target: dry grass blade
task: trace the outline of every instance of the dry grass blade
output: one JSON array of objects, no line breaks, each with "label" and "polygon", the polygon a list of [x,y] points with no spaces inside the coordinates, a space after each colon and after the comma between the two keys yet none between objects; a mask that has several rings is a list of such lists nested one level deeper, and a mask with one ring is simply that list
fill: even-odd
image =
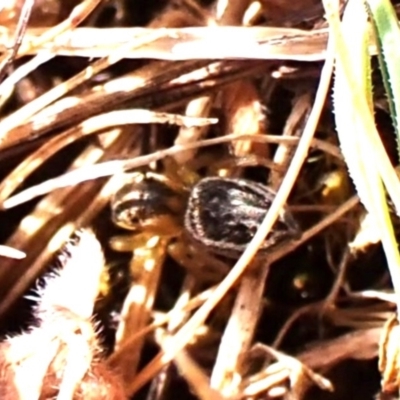
[{"label": "dry grass blade", "polygon": [[205,400],[222,400],[226,399],[218,391],[210,387],[209,381],[207,376],[204,371],[201,370],[185,351],[180,351],[177,355],[174,360],[174,362],[177,366],[179,370],[184,377],[191,386],[192,389],[200,399]]},{"label": "dry grass blade", "polygon": [[[268,27],[212,27],[202,28],[159,29],[141,28],[120,28],[109,31],[107,29],[79,28],[58,37],[55,43],[46,43],[41,46],[42,51],[72,56],[99,57],[104,57],[115,52],[115,47],[123,46],[126,58],[150,58],[166,60],[217,59],[231,58],[272,59],[306,61],[319,61],[324,59],[328,34],[326,29],[311,31],[296,29]],[[27,31],[25,39],[27,48],[41,37],[42,31]],[[3,29],[0,33],[1,43],[8,43],[8,31]],[[36,55],[40,50],[36,45],[30,52]],[[135,45],[135,41],[143,43],[139,46]]]},{"label": "dry grass blade", "polygon": [[34,0],[29,0],[24,2],[18,21],[17,27],[15,32],[15,36],[14,43],[10,52],[4,56],[0,58],[0,82],[2,81],[6,72],[7,68],[12,62],[16,56],[22,42],[23,37],[28,25],[28,20],[34,4]]},{"label": "dry grass blade", "polygon": [[23,252],[8,246],[0,245],[0,255],[4,257],[7,257],[17,259],[22,259],[27,255]]},{"label": "dry grass blade", "polygon": [[[271,135],[257,136],[244,134],[242,135],[229,135],[221,138],[209,139],[190,144],[173,146],[167,149],[156,152],[158,153],[135,157],[134,159],[119,160],[115,160],[96,165],[83,167],[76,171],[72,171],[60,177],[49,180],[31,188],[29,188],[3,201],[2,208],[11,208],[40,196],[51,192],[56,189],[73,185],[101,177],[110,176],[130,169],[137,168],[173,155],[192,149],[214,145],[227,142],[231,140],[253,140],[262,143],[268,142],[275,143],[285,143],[292,146],[298,143],[298,138],[283,138]],[[337,147],[325,142],[314,139],[311,144],[316,147],[331,154],[336,157],[340,158],[340,154]],[[9,186],[5,181],[4,188],[8,194],[11,191],[5,189]],[[11,187],[15,189],[15,184]]]},{"label": "dry grass blade", "polygon": [[58,25],[49,29],[48,29],[39,36],[32,40],[28,40],[28,43],[22,42],[21,48],[18,54],[20,57],[24,55],[30,54],[33,52],[37,52],[39,48],[47,42],[50,42],[59,36],[68,31],[73,30],[77,26],[100,4],[101,0],[85,0],[73,9],[69,17],[64,21]]},{"label": "dry grass blade", "polygon": [[[105,59],[98,60],[95,64],[91,66],[68,81],[54,88],[41,97],[38,98],[31,102],[0,122],[0,129],[7,133],[0,135],[0,142],[1,146],[6,147],[15,142],[16,138],[12,131],[21,124],[21,121],[26,121],[35,114],[53,102],[61,97],[74,88],[99,72],[120,60],[124,57],[125,49],[121,49],[121,51],[112,57],[108,57]],[[154,31],[152,36],[145,36],[135,44],[131,44],[135,47],[147,42],[160,35],[160,34]],[[17,141],[21,141],[26,138],[26,134],[21,137],[17,137]]]},{"label": "dry grass blade", "polygon": [[[1,121],[0,125],[6,132],[0,145],[0,149],[5,149],[42,136],[51,130],[79,122],[91,116],[107,111],[111,103],[116,106],[127,101],[133,101],[137,99],[143,101],[143,97],[147,96],[154,101],[155,94],[160,97],[160,91],[166,92],[165,102],[170,103],[173,89],[178,92],[173,100],[190,96],[197,92],[207,90],[207,81],[214,86],[218,77],[218,84],[223,84],[227,81],[237,78],[237,74],[247,75],[261,69],[261,65],[257,63],[250,67],[239,61],[232,64],[217,62],[205,67],[208,63],[204,61],[183,62],[167,67],[165,63],[154,63],[147,67],[95,87],[81,95],[66,97],[50,105],[54,101],[58,99],[89,78],[94,74],[118,61],[118,57],[122,57],[124,53],[123,48],[116,57],[98,60],[98,62],[70,79],[46,92]],[[158,101],[158,106],[164,101],[161,97]]]},{"label": "dry grass blade", "polygon": [[50,140],[43,146],[26,158],[11,174],[6,177],[0,185],[0,203],[3,203],[19,185],[21,181],[25,180],[31,173],[53,155],[65,147],[87,135],[90,135],[104,131],[107,129],[136,124],[165,123],[181,125],[195,125],[199,126],[218,122],[214,119],[183,117],[173,114],[152,112],[147,110],[137,110],[123,110],[115,111],[97,116],[87,120],[76,127],[72,128]]}]

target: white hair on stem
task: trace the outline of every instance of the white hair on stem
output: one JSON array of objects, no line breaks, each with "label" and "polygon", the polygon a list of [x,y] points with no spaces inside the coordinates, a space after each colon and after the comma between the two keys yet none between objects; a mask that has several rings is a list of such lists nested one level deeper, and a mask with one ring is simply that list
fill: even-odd
[{"label": "white hair on stem", "polygon": [[43,289],[39,289],[39,297],[37,309],[38,313],[52,313],[60,309],[67,310],[83,319],[87,319],[91,317],[95,300],[98,297],[100,277],[104,266],[104,257],[100,244],[93,233],[89,230],[81,230],[76,233],[78,243],[76,244],[72,241],[66,245],[66,246],[60,261],[65,265],[54,273],[49,275],[45,280]]},{"label": "white hair on stem", "polygon": [[81,230],[76,235],[76,240],[71,240],[66,246],[60,258],[63,267],[45,277],[44,284],[37,292],[35,313],[38,319],[38,326],[17,336],[10,338],[0,343],[0,400],[37,400],[42,399],[69,400],[127,400],[126,396],[120,379],[101,358],[101,350],[97,338],[95,325],[92,319],[94,303],[99,291],[100,278],[104,265],[104,259],[100,244],[93,233],[88,230]]}]

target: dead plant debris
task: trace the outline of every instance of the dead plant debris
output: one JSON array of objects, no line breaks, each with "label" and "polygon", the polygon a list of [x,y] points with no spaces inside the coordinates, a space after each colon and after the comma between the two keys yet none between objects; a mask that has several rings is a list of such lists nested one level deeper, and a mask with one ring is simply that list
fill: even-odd
[{"label": "dead plant debris", "polygon": [[[213,0],[126,1],[122,0],[10,0],[0,7],[0,191],[1,223],[0,312],[3,340],[0,345],[0,398],[5,400],[142,399],[311,399],[366,399],[399,387],[399,359],[392,343],[398,340],[398,325],[392,323],[383,339],[378,373],[378,346],[384,322],[393,314],[395,303],[383,253],[354,190],[337,143],[329,91],[332,62],[327,51],[328,31],[321,2],[316,0]],[[297,157],[300,170],[293,178],[288,202],[282,202],[260,251],[252,258],[248,246]],[[393,164],[398,163],[386,102],[376,80],[376,121]],[[245,247],[248,258],[235,263]],[[399,236],[399,220],[392,215]]]}]

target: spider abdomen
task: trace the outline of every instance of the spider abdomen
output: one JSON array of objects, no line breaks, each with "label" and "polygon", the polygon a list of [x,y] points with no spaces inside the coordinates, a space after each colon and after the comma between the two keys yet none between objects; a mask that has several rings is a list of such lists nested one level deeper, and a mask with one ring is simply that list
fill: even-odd
[{"label": "spider abdomen", "polygon": [[[244,179],[209,177],[201,180],[191,191],[185,215],[185,228],[191,239],[205,246],[214,253],[234,257],[243,251],[254,235],[265,216],[274,198],[275,194],[272,190],[262,184]],[[268,250],[285,240],[299,236],[299,229],[295,221],[288,211],[283,210],[270,233],[261,247],[262,251]]]}]

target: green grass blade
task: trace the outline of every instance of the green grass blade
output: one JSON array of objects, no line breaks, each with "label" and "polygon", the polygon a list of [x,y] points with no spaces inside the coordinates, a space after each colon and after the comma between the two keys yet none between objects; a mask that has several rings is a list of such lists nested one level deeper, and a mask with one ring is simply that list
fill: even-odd
[{"label": "green grass blade", "polygon": [[399,69],[400,63],[400,30],[396,13],[390,1],[388,0],[365,0],[367,9],[372,21],[372,25],[378,52],[378,58],[384,85],[388,99],[390,112],[397,138],[398,151],[400,155],[400,79]]},{"label": "green grass blade", "polygon": [[[399,298],[398,309],[400,309],[400,257],[393,227],[390,218],[383,182],[387,176],[393,174],[393,167],[387,164],[387,154],[382,154],[378,157],[377,149],[382,145],[374,123],[373,114],[372,89],[371,88],[369,58],[367,42],[368,33],[367,14],[362,2],[355,0],[351,0],[346,7],[343,22],[340,23],[338,12],[338,3],[333,0],[324,0],[324,4],[331,31],[335,41],[336,57],[336,70],[334,90],[335,120],[343,154],[361,200],[374,220],[382,241],[394,287]],[[392,182],[398,186],[398,180]],[[390,189],[386,180],[386,188]]]}]

